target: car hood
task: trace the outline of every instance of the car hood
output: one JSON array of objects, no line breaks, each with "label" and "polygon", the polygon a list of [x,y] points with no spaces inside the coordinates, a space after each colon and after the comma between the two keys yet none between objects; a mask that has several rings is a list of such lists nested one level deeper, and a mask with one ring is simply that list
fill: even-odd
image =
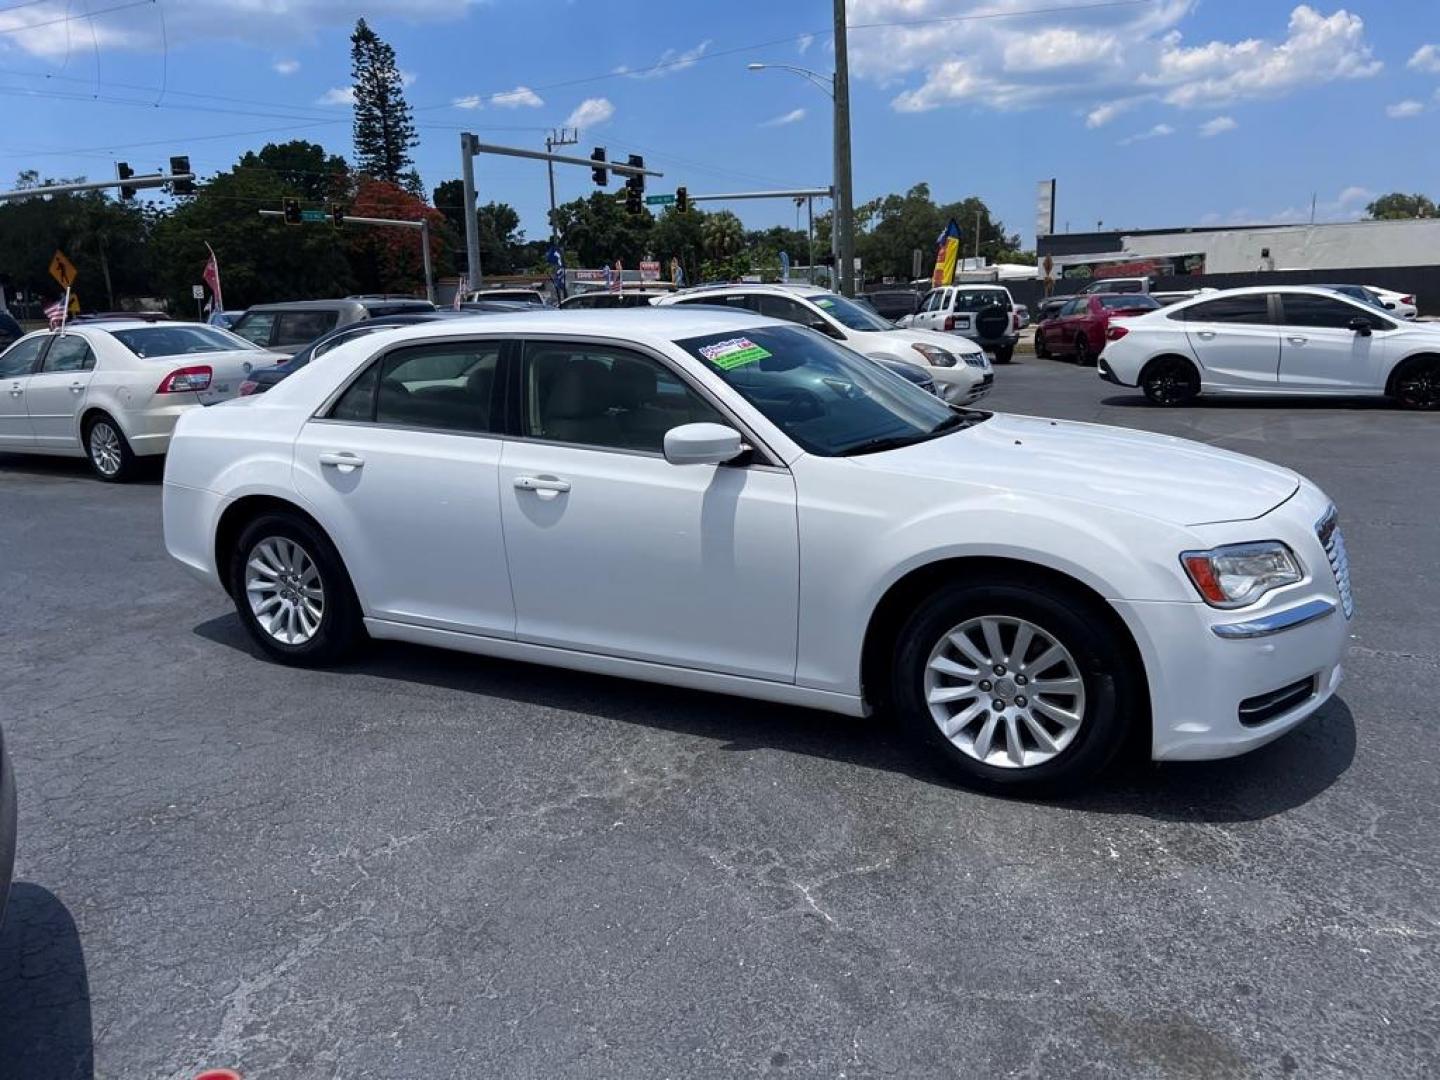
[{"label": "car hood", "polygon": [[1299,487],[1300,477],[1286,468],[1182,439],[1113,427],[1032,417],[995,414],[989,420],[952,434],[895,450],[848,459],[868,467],[981,484],[1033,494],[1108,506],[1184,526],[1257,519],[1290,498]]},{"label": "car hood", "polygon": [[897,328],[892,330],[867,332],[864,337],[908,346],[914,344],[929,344],[960,356],[984,352],[979,347],[967,339],[950,333],[908,328]]}]

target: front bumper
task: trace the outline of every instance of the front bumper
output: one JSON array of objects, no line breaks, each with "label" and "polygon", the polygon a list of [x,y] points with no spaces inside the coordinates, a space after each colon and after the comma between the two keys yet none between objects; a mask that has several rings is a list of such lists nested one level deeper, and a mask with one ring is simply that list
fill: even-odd
[{"label": "front bumper", "polygon": [[[1146,660],[1153,716],[1152,757],[1157,761],[1206,760],[1235,756],[1264,745],[1295,727],[1325,703],[1340,685],[1350,623],[1335,596],[1322,585],[1308,595],[1299,595],[1258,615],[1218,610],[1201,603],[1114,603],[1135,634]],[[1241,722],[1242,706],[1309,679],[1309,689],[1259,723]]]},{"label": "front bumper", "polygon": [[986,371],[974,378],[976,369],[958,366],[952,369],[934,368],[928,369],[936,382],[936,393],[945,403],[953,405],[968,405],[980,400],[993,390],[994,371]]}]

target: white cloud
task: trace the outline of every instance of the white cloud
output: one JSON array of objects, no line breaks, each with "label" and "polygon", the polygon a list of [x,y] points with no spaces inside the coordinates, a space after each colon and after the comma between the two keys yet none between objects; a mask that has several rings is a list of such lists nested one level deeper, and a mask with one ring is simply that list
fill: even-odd
[{"label": "white cloud", "polygon": [[1362,186],[1354,185],[1342,190],[1335,201],[1336,207],[1351,207],[1372,201],[1375,197],[1375,192]]},{"label": "white cloud", "polygon": [[327,106],[345,105],[353,106],[355,102],[354,86],[329,88],[316,100],[316,104]]},{"label": "white cloud", "polygon": [[584,130],[603,124],[612,118],[615,112],[615,106],[606,98],[589,98],[580,103],[572,112],[565,122],[564,126]]},{"label": "white cloud", "polygon": [[472,94],[452,99],[451,103],[453,107],[461,109],[472,110],[483,108],[483,100],[481,96],[477,94]]},{"label": "white cloud", "polygon": [[1238,123],[1231,116],[1218,116],[1200,125],[1200,133],[1203,138],[1210,138],[1234,130],[1238,127]]},{"label": "white cloud", "polygon": [[759,127],[773,127],[784,126],[799,122],[805,118],[807,109],[797,108],[786,113],[762,122]]},{"label": "white cloud", "polygon": [[[241,42],[273,48],[281,18],[286,41],[308,41],[342,28],[348,33],[356,18],[355,5],[338,0],[193,0],[165,4],[163,25],[156,5],[142,4],[117,9],[115,4],[89,5],[98,17],[83,18],[84,6],[69,0],[39,0],[29,6],[0,11],[0,33],[5,43],[35,56],[62,57],[83,45],[85,49],[147,51],[198,41]],[[455,0],[367,0],[364,13],[373,23],[395,18],[411,22],[455,21],[464,17],[468,4]],[[102,5],[110,10],[99,16]]]},{"label": "white cloud", "polygon": [[1281,95],[1292,90],[1338,80],[1374,77],[1383,67],[1364,38],[1364,20],[1342,9],[1327,17],[1303,3],[1291,12],[1286,39],[1278,45],[1256,38],[1233,43],[1214,41],[1190,49],[1181,45],[1178,32],[1167,37],[1157,70],[1146,77],[1144,81],[1164,88],[1164,101],[1183,107],[1223,104],[1243,99]]},{"label": "white cloud", "polygon": [[814,42],[815,38],[813,34],[806,33],[801,35],[797,40],[797,51],[802,55],[807,52]]},{"label": "white cloud", "polygon": [[1119,140],[1118,145],[1124,146],[1139,142],[1157,138],[1166,137],[1174,134],[1175,130],[1171,125],[1164,123],[1159,123],[1144,131]]},{"label": "white cloud", "polygon": [[707,39],[690,49],[682,51],[671,49],[665,50],[654,64],[635,69],[625,65],[613,69],[614,74],[626,75],[638,79],[646,79],[662,77],[694,66],[710,47],[711,41]]},{"label": "white cloud", "polygon": [[1107,33],[1089,33],[1070,28],[1057,27],[1015,39],[1005,45],[1003,51],[1003,67],[1009,73],[1035,73],[1067,68],[1096,66],[1112,61],[1120,45],[1114,36]]},{"label": "white cloud", "polygon": [[289,76],[299,71],[301,66],[298,60],[290,59],[279,59],[274,62],[272,66],[274,71],[283,76]]},{"label": "white cloud", "polygon": [[402,87],[408,88],[416,82],[419,78],[418,74],[402,69],[399,71]]},{"label": "white cloud", "polygon": [[531,89],[523,85],[519,85],[512,91],[496,93],[491,96],[490,103],[500,108],[540,107],[544,105],[543,99]]},{"label": "white cloud", "polygon": [[1407,67],[1419,71],[1432,74],[1440,74],[1440,47],[1435,44],[1424,44],[1417,49],[1407,63]]},{"label": "white cloud", "polygon": [[1105,125],[1135,104],[1134,100],[1117,100],[1100,104],[1087,112],[1086,117],[1086,127],[1091,128],[1097,128]]},{"label": "white cloud", "polygon": [[1410,98],[1387,106],[1385,110],[1387,117],[1394,119],[1403,119],[1412,118],[1419,115],[1425,110],[1425,105],[1421,102]]}]

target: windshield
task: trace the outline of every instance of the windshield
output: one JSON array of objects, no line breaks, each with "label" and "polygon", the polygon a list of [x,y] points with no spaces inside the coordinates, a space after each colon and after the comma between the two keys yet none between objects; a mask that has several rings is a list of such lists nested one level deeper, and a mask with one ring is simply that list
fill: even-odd
[{"label": "windshield", "polygon": [[766,326],[681,340],[677,344],[702,362],[807,452],[826,457],[879,451],[922,441],[978,421],[984,414],[961,414],[915,385],[891,374],[875,363],[810,329],[797,326]]},{"label": "windshield", "polygon": [[138,357],[146,358],[245,350],[257,350],[257,346],[249,341],[219,328],[204,326],[156,326],[125,330],[110,330],[111,335]]},{"label": "windshield", "polygon": [[840,295],[826,294],[815,294],[806,298],[849,329],[861,331],[881,331],[895,329],[894,324],[880,317],[874,310],[856,303]]}]

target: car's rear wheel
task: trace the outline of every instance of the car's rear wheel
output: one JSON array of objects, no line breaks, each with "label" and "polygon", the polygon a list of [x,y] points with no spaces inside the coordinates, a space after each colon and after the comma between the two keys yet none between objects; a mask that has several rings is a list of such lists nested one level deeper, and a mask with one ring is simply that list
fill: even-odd
[{"label": "car's rear wheel", "polygon": [[132,478],[136,469],[136,459],[118,423],[107,414],[99,413],[87,420],[83,434],[86,455],[93,472],[100,479],[107,482],[124,482]]},{"label": "car's rear wheel", "polygon": [[1037,358],[1044,359],[1049,359],[1050,353],[1043,332],[1037,327],[1034,336],[1034,351]]},{"label": "car's rear wheel", "polygon": [[913,614],[900,632],[892,675],[891,698],[916,745],[927,755],[940,757],[952,774],[969,785],[993,791],[1059,791],[1085,782],[1106,766],[1125,742],[1133,677],[1124,650],[1105,620],[1083,603],[1016,580],[983,584],[957,583],[935,594]]},{"label": "car's rear wheel", "polygon": [[254,641],[272,658],[296,666],[313,666],[334,662],[352,650],[363,634],[359,604],[338,552],[319,529],[298,514],[278,512],[262,515],[243,529],[232,553],[229,573],[230,591],[243,624]]},{"label": "car's rear wheel", "polygon": [[1393,386],[1394,397],[1403,408],[1418,410],[1434,410],[1440,407],[1440,358],[1422,357],[1408,361],[1396,374]]},{"label": "car's rear wheel", "polygon": [[1073,357],[1075,362],[1081,366],[1090,366],[1093,362],[1093,358],[1087,338],[1083,334],[1077,336],[1074,344]]},{"label": "car's rear wheel", "polygon": [[1156,358],[1147,365],[1140,379],[1140,385],[1145,395],[1152,403],[1163,406],[1174,406],[1186,403],[1199,395],[1201,388],[1199,373],[1188,360],[1177,356]]},{"label": "car's rear wheel", "polygon": [[995,353],[994,362],[998,364],[1008,364],[1012,362],[1014,350],[1014,346],[1004,346],[997,349]]}]

